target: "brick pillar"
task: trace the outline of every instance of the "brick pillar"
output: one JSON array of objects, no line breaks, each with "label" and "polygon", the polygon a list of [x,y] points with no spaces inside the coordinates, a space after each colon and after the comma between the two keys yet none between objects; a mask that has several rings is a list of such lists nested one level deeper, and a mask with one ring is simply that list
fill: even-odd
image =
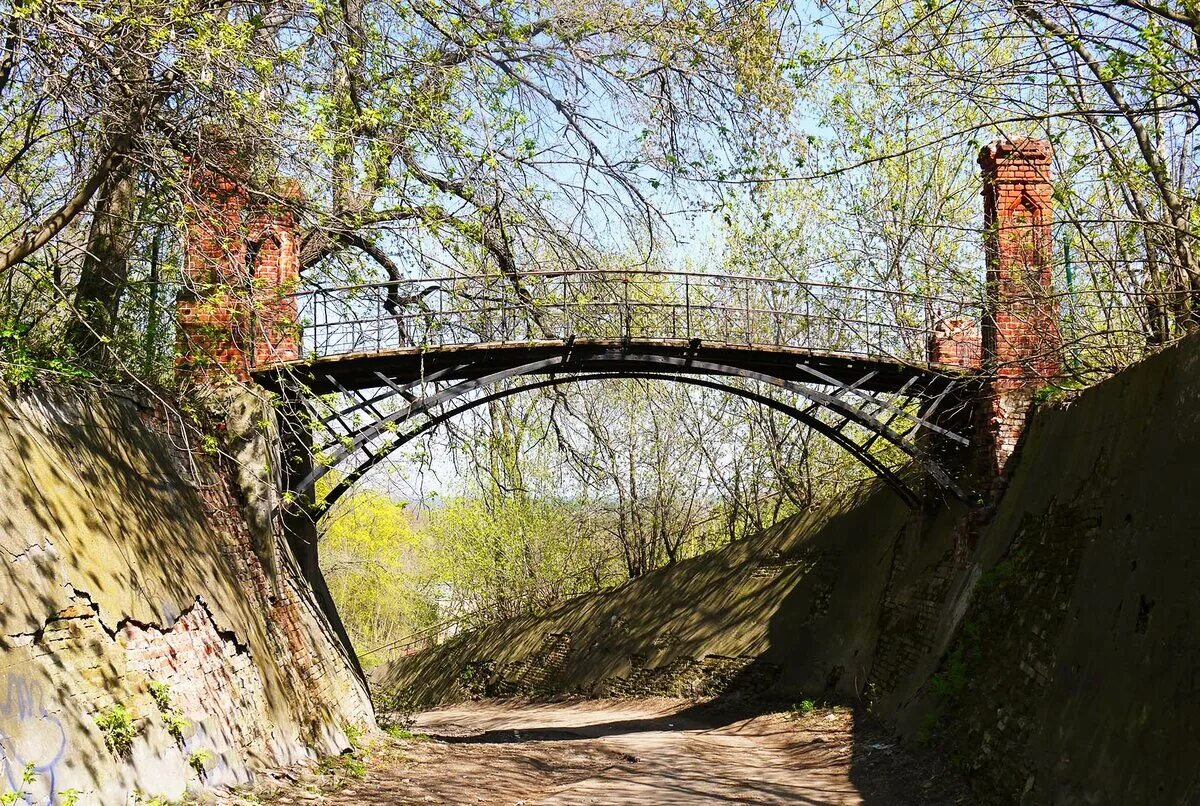
[{"label": "brick pillar", "polygon": [[[298,286],[300,241],[295,213],[290,204],[248,193],[242,184],[208,169],[194,169],[191,178],[192,197],[185,246],[184,286],[177,304],[179,343],[178,366],[207,382],[226,380],[249,381],[250,367],[299,358],[298,315],[294,299],[287,296]],[[284,199],[299,198],[298,188],[289,185]]]},{"label": "brick pillar", "polygon": [[1061,374],[1061,338],[1058,325],[1058,309],[1052,287],[1052,190],[1050,179],[1052,150],[1047,141],[1029,139],[996,142],[982,150],[979,160],[983,176],[987,304],[981,330],[983,368],[987,376],[981,402],[981,432],[989,463],[986,474],[1001,480],[1015,449],[1036,391]]},{"label": "brick pillar", "polygon": [[248,379],[246,356],[244,352],[245,296],[249,279],[246,269],[246,245],[243,219],[248,200],[244,186],[229,177],[203,167],[193,167],[189,179],[191,194],[184,248],[183,286],[177,300],[178,366],[204,380],[215,380],[228,376],[241,380]]},{"label": "brick pillar", "polygon": [[927,347],[928,361],[932,364],[977,371],[982,367],[980,325],[971,317],[952,317],[938,321],[935,325]]},{"label": "brick pillar", "polygon": [[[253,341],[255,366],[300,358],[298,335],[298,312],[295,299],[289,296],[299,286],[300,240],[296,217],[292,205],[264,199],[257,205],[248,225],[248,241],[253,254],[253,313],[250,325]],[[299,199],[299,186],[292,184],[285,189],[285,198],[291,200]]]}]

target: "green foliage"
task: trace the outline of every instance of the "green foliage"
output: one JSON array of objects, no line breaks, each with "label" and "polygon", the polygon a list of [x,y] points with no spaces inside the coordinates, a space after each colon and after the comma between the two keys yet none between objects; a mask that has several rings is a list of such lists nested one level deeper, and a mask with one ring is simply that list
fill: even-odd
[{"label": "green foliage", "polygon": [[362,740],[365,734],[365,728],[359,724],[350,723],[345,725],[343,728],[346,737],[352,751],[356,751],[362,747]]},{"label": "green foliage", "polygon": [[413,692],[409,689],[396,689],[388,691],[372,691],[372,697],[376,711],[387,722],[381,723],[390,726],[399,726],[407,729],[412,727],[415,721],[416,708]]},{"label": "green foliage", "polygon": [[203,778],[207,771],[209,765],[215,757],[211,751],[205,749],[201,749],[192,752],[187,759],[187,764],[199,777]]},{"label": "green foliage", "polygon": [[420,536],[414,531],[406,505],[372,490],[361,490],[345,498],[329,516],[321,554],[322,567],[342,619],[356,647],[362,652],[426,629],[436,620],[436,584],[421,568],[419,558]]},{"label": "green foliage", "polygon": [[71,788],[61,791],[59,798],[59,806],[77,806],[82,796],[81,790],[75,788]]},{"label": "green foliage", "polygon": [[132,748],[133,741],[139,732],[132,715],[122,704],[117,703],[99,714],[95,720],[103,735],[105,744],[108,750],[118,757],[123,758],[128,758]]},{"label": "green foliage", "polygon": [[827,700],[823,700],[819,702],[809,698],[806,698],[791,706],[785,717],[792,720],[800,720],[812,715],[819,709],[827,709],[835,712],[839,712],[847,710],[846,706],[842,705],[836,705]]},{"label": "green foliage", "polygon": [[172,704],[170,686],[160,681],[151,681],[149,685],[150,692],[159,710],[164,722],[164,729],[178,742],[183,743],[185,732],[191,727],[191,722],[182,715]]},{"label": "green foliage", "polygon": [[964,656],[964,649],[960,644],[948,653],[939,669],[930,679],[930,688],[934,695],[943,701],[948,702],[955,700],[965,688],[967,683],[967,666]]},{"label": "green foliage", "polygon": [[163,712],[164,726],[169,735],[173,737],[176,741],[182,743],[184,740],[184,734],[191,726],[191,722],[174,710]]},{"label": "green foliage", "polygon": [[33,324],[0,319],[0,380],[17,385],[30,381],[40,372],[47,372],[59,380],[73,380],[91,377],[89,372],[77,366],[69,352],[64,352],[61,343],[50,349],[39,349],[31,338]]},{"label": "green foliage", "polygon": [[134,802],[140,806],[174,806],[175,802],[165,796],[159,795],[151,795],[139,791],[135,791],[134,796]]},{"label": "green foliage", "polygon": [[1044,385],[1036,390],[1033,400],[1036,404],[1040,405],[1060,401],[1064,396],[1064,390],[1058,386],[1054,385]]},{"label": "green foliage", "polygon": [[32,796],[23,789],[28,786],[36,780],[36,771],[33,763],[27,763],[23,770],[21,778],[22,789],[17,791],[10,791],[0,795],[0,803],[4,806],[10,806],[24,801]]},{"label": "green foliage", "polygon": [[365,777],[367,769],[365,761],[355,752],[351,752],[338,755],[322,757],[317,763],[317,770],[319,774],[334,777],[348,777],[356,779],[361,779]]},{"label": "green foliage", "polygon": [[171,709],[171,695],[169,685],[160,681],[151,681],[148,685],[149,691],[159,710],[165,712]]},{"label": "green foliage", "polygon": [[603,566],[596,567],[602,547],[581,526],[580,510],[568,503],[524,498],[504,498],[490,502],[461,498],[449,501],[429,513],[423,529],[425,536],[424,555],[430,571],[443,587],[447,609],[476,623],[541,611],[568,596],[594,588],[597,580],[607,576]]},{"label": "green foliage", "polygon": [[383,726],[383,730],[392,738],[409,741],[429,741],[430,737],[426,734],[420,733],[415,733],[409,728],[399,724],[389,724]]}]

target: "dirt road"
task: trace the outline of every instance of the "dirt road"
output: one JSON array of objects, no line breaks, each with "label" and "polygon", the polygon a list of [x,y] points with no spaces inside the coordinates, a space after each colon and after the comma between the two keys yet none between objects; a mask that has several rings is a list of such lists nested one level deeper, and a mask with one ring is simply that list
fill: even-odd
[{"label": "dirt road", "polygon": [[919,804],[968,802],[924,760],[915,759],[884,737],[855,724],[855,716],[848,710],[819,709],[806,715],[769,714],[747,718],[675,701],[637,700],[543,704],[484,702],[448,707],[422,714],[413,729],[429,738],[395,743],[368,756],[361,779],[320,795],[281,793],[272,803],[387,804],[541,804],[563,806],[590,804],[646,804],[650,806],[745,803],[762,804]]}]

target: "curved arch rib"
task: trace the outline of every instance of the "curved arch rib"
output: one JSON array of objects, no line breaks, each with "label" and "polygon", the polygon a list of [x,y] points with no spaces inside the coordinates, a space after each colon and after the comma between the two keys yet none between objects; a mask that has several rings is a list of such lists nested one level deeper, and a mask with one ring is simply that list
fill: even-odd
[{"label": "curved arch rib", "polygon": [[842,397],[812,389],[796,382],[753,369],[677,356],[648,353],[629,353],[621,349],[575,359],[568,353],[494,371],[465,380],[420,399],[381,419],[342,436],[343,445],[328,461],[313,469],[297,487],[300,492],[310,490],[330,469],[389,430],[394,424],[428,412],[432,407],[509,378],[555,371],[557,367],[578,365],[577,369],[613,367],[613,371],[625,375],[646,374],[640,366],[669,366],[680,372],[743,378],[775,386],[806,398],[813,405],[831,410],[889,442],[919,464],[943,487],[965,499],[966,495],[941,467],[919,455],[917,448],[888,425],[871,417]]},{"label": "curved arch rib", "polygon": [[920,499],[897,474],[838,430],[814,416],[788,404],[753,391],[703,378],[650,372],[609,372],[552,377],[489,393],[463,403],[429,418],[411,431],[400,435],[372,452],[370,456],[339,481],[314,510],[314,517],[318,518],[324,514],[368,472],[401,447],[456,416],[484,404],[523,392],[548,387],[588,381],[633,377],[676,382],[733,394],[771,408],[804,423],[849,452],[892,487],[906,503],[914,507]]}]

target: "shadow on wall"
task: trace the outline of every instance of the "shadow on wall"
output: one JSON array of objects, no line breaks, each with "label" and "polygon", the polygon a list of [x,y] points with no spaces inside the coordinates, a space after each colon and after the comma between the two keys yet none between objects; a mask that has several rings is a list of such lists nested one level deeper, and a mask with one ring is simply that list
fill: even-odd
[{"label": "shadow on wall", "polygon": [[[345,745],[340,723],[352,717],[338,707],[337,657],[322,642],[320,621],[306,610],[304,585],[285,573],[272,580],[255,557],[228,476],[202,458],[193,458],[194,436],[162,419],[159,411],[97,391],[84,392],[49,388],[18,396],[0,394],[0,599],[0,792],[25,790],[43,802],[69,789],[82,790],[84,804],[120,802],[131,789],[177,797],[185,785],[245,781],[252,766],[298,760],[316,747],[334,751]],[[126,707],[138,736],[124,755],[107,749],[96,719],[116,706]],[[163,709],[148,693],[151,680],[169,683],[173,702]],[[201,752],[212,756],[203,775],[188,767],[188,755]],[[187,722],[171,736],[170,712]],[[324,675],[329,692],[317,692],[312,682]],[[20,779],[30,764],[36,779],[28,785]],[[282,613],[291,634],[273,624]]]},{"label": "shadow on wall", "polygon": [[1029,428],[1016,471],[990,522],[981,530],[977,558],[983,575],[936,677],[897,712],[899,728],[913,738],[926,737],[969,771],[981,802],[1044,804],[1175,804],[1200,802],[1200,629],[1200,531],[1196,527],[1196,492],[1200,487],[1200,339],[1194,336],[1092,388],[1070,404],[1038,412]]},{"label": "shadow on wall", "polygon": [[[754,695],[777,701],[792,698],[855,700],[868,688],[876,663],[875,652],[888,583],[900,570],[922,568],[951,554],[958,511],[911,512],[887,487],[869,483],[840,501],[782,523],[758,536],[644,576],[617,589],[576,599],[541,617],[516,619],[456,638],[442,646],[380,666],[372,676],[381,710],[391,706],[424,707],[479,696],[579,694],[591,696],[661,695],[734,699]],[[915,635],[907,646],[914,654],[927,643],[928,663],[932,668],[941,649]],[[926,625],[918,618],[908,626],[915,631]],[[911,663],[913,659],[894,657],[892,663]]]}]

